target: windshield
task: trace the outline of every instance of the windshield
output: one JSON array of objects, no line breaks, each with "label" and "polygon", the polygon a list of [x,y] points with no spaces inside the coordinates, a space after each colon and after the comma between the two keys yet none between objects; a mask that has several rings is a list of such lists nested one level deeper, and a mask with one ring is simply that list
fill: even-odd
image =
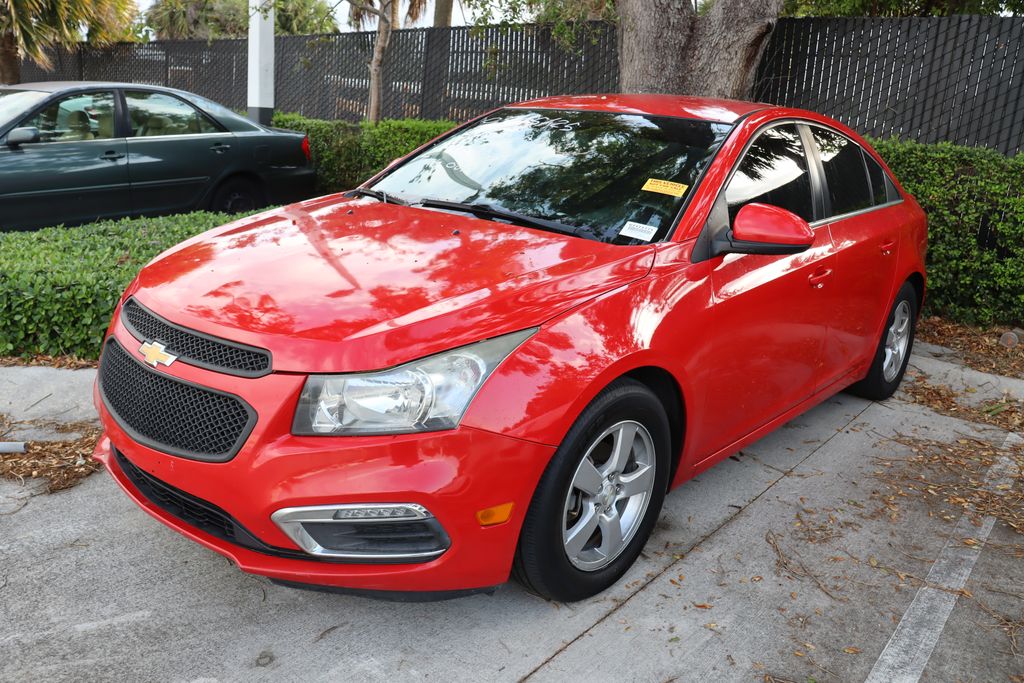
[{"label": "windshield", "polygon": [[590,111],[507,109],[485,117],[409,159],[373,185],[373,189],[411,203],[432,200],[480,205],[561,224],[580,237],[616,244],[637,244],[663,240],[671,229],[674,218],[730,129],[727,124],[688,119]]},{"label": "windshield", "polygon": [[0,89],[0,126],[7,124],[15,117],[26,112],[33,106],[46,98],[48,93],[36,91]]}]

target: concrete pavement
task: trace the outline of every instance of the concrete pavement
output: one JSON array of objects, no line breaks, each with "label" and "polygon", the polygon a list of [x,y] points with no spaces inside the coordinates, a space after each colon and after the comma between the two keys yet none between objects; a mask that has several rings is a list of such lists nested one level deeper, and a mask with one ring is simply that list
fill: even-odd
[{"label": "concrete pavement", "polygon": [[[925,577],[945,547],[959,515],[946,521],[915,499],[901,501],[895,518],[875,477],[876,458],[895,460],[909,451],[888,438],[900,434],[952,441],[966,434],[1001,444],[1005,432],[947,417],[898,400],[872,404],[843,393],[669,494],[659,526],[640,561],[616,587],[593,599],[572,605],[548,603],[509,583],[496,594],[439,603],[401,604],[282,588],[238,571],[232,564],[160,525],[132,504],[104,473],[95,475],[73,490],[34,497],[15,514],[0,515],[0,680],[521,680],[657,681],[726,680],[865,680],[920,589],[912,577]],[[1010,652],[1009,642],[975,600],[959,598],[938,630],[936,646],[926,661],[921,680],[1002,680],[1024,673],[1024,663]],[[1022,559],[1000,549],[1021,542],[1011,530],[996,523],[967,580],[966,589],[1000,613],[1021,615]],[[56,384],[65,389],[30,409],[48,372],[23,381],[21,369],[0,369],[0,412],[25,416],[51,401],[49,410],[79,416],[89,403],[87,374]],[[1000,379],[970,376],[940,356],[926,353],[913,361],[947,373],[948,382],[963,380],[985,395],[1007,389]]]}]

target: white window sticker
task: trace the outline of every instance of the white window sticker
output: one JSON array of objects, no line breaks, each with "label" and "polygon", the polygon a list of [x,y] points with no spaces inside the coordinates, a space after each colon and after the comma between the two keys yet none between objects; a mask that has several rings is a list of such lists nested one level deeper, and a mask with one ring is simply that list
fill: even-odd
[{"label": "white window sticker", "polygon": [[652,240],[657,232],[658,227],[631,221],[627,221],[619,233],[620,236],[634,238],[646,241]]}]

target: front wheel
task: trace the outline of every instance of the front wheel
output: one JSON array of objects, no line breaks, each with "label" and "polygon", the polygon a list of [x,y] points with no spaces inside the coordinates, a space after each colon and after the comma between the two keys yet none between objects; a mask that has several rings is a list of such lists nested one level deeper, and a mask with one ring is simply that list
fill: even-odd
[{"label": "front wheel", "polygon": [[619,379],[597,396],[574,424],[543,475],[526,516],[515,558],[514,575],[527,589],[551,600],[574,601],[595,595],[614,584],[633,564],[649,537],[660,512],[668,482],[670,440],[668,418],[660,401],[645,385],[630,379]]},{"label": "front wheel", "polygon": [[898,292],[884,329],[871,366],[867,375],[864,379],[850,387],[850,392],[858,396],[872,400],[883,400],[892,396],[902,380],[908,364],[914,342],[918,312],[917,295],[912,284],[906,281]]}]

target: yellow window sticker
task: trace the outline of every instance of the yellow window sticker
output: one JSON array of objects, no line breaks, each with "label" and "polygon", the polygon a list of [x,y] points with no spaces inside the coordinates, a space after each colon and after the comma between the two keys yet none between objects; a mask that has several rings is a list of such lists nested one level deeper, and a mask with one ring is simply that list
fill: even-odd
[{"label": "yellow window sticker", "polygon": [[689,185],[659,179],[649,178],[641,189],[645,191],[655,192],[676,197],[681,197],[686,191]]}]

